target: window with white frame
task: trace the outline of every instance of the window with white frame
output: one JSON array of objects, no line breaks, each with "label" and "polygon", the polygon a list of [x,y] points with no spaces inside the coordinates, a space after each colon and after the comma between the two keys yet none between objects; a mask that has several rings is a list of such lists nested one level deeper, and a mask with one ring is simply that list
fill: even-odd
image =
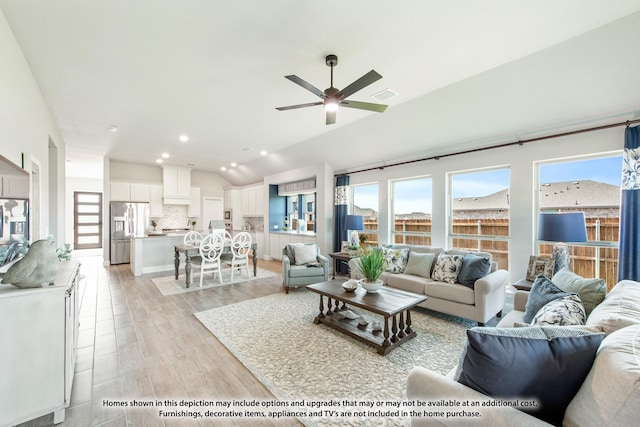
[{"label": "window with white frame", "polygon": [[508,270],[509,238],[510,234],[509,227],[509,182],[510,172],[508,168],[495,169],[454,173],[450,174],[450,198],[449,245],[453,248],[474,251],[481,251],[491,253],[493,260],[497,262],[499,268]]},{"label": "window with white frame", "polygon": [[391,229],[392,242],[419,245],[431,245],[432,221],[432,177],[417,177],[413,178],[391,181],[391,201],[392,213],[391,218],[393,222]]},{"label": "window with white frame", "polygon": [[[620,210],[620,188],[622,169],[622,156],[618,154],[608,154],[595,157],[564,159],[551,162],[539,163],[537,169],[539,186],[538,191],[538,212],[584,212],[587,230],[587,243],[569,244],[570,262],[570,269],[582,277],[596,277],[605,279],[609,290],[617,283],[618,251],[618,237]],[[538,242],[538,249],[541,256],[550,256],[554,244]]]},{"label": "window with white frame", "polygon": [[360,240],[365,239],[364,244],[372,246],[378,246],[379,242],[378,233],[379,228],[378,224],[379,212],[379,196],[378,183],[368,184],[350,186],[351,192],[349,212],[355,215],[362,215],[364,219],[364,231],[359,232]]}]

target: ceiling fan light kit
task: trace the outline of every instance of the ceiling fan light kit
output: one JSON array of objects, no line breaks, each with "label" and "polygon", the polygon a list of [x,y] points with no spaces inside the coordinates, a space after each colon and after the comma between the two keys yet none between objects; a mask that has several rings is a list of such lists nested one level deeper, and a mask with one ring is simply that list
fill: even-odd
[{"label": "ceiling fan light kit", "polygon": [[387,105],[355,101],[348,101],[346,98],[383,77],[373,70],[372,70],[341,90],[333,87],[333,67],[337,65],[338,59],[336,55],[331,54],[326,56],[325,61],[326,65],[331,68],[331,74],[330,87],[322,91],[304,80],[295,75],[289,75],[284,77],[311,92],[322,99],[321,101],[275,108],[280,111],[303,108],[320,105],[324,106],[326,113],[326,125],[334,124],[336,120],[336,113],[341,106],[345,107],[378,112],[386,111]]}]

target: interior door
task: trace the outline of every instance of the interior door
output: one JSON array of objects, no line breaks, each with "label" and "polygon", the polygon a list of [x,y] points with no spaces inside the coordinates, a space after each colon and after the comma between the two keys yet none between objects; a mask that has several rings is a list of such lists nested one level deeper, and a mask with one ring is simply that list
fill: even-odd
[{"label": "interior door", "polygon": [[202,230],[208,230],[209,224],[211,220],[223,220],[223,211],[224,207],[223,202],[223,198],[204,197],[203,200],[202,213],[203,217]]}]

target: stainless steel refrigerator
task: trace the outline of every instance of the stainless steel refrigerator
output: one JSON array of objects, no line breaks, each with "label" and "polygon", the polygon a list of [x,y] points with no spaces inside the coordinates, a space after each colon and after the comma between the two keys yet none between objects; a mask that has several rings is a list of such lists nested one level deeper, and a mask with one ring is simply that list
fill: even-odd
[{"label": "stainless steel refrigerator", "polygon": [[130,248],[131,244],[130,240],[132,236],[144,236],[149,224],[149,203],[117,202],[110,202],[110,264],[121,264],[130,262]]}]

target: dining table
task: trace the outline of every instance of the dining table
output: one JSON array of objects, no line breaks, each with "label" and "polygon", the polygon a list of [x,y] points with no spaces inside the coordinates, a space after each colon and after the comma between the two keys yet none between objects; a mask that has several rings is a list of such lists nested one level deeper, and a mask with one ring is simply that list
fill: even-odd
[{"label": "dining table", "polygon": [[[185,262],[185,283],[187,288],[189,288],[191,283],[192,262],[191,258],[199,253],[199,247],[195,245],[185,244],[179,244],[174,246],[175,258],[174,256],[175,278],[177,281],[179,277],[179,272],[181,253],[184,254]],[[251,247],[253,264],[253,272],[254,278],[257,274],[257,243],[252,243]],[[230,246],[227,252],[230,252]]]}]

